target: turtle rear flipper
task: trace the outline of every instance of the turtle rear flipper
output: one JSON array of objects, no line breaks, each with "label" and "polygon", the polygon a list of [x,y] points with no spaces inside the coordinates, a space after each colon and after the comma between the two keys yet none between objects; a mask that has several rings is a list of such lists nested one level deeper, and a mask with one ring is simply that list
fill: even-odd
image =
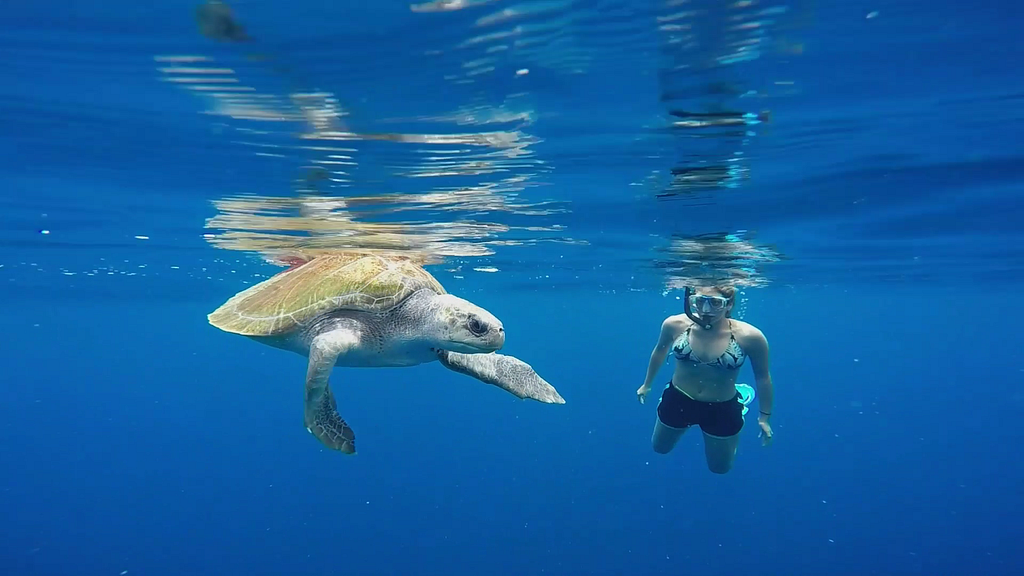
[{"label": "turtle rear flipper", "polygon": [[338,328],[321,334],[314,338],[310,346],[308,366],[305,388],[304,421],[306,428],[323,444],[329,448],[348,454],[355,454],[354,432],[340,415],[334,395],[329,386],[328,378],[339,356],[345,353],[358,343],[358,333],[346,328]]}]

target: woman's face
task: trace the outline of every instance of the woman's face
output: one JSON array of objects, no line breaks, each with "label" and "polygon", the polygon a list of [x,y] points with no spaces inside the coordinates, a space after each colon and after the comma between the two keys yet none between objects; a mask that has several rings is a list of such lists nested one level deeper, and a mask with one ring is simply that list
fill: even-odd
[{"label": "woman's face", "polygon": [[698,288],[691,294],[689,303],[692,312],[699,315],[702,321],[714,322],[725,316],[725,315],[731,308],[731,301],[714,288]]}]

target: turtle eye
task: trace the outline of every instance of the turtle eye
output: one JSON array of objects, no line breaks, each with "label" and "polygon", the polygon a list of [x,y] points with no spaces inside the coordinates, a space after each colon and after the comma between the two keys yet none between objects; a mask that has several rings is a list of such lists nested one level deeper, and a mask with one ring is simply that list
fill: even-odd
[{"label": "turtle eye", "polygon": [[476,317],[474,316],[469,318],[467,326],[471,333],[479,336],[485,334],[487,331],[487,327]]}]

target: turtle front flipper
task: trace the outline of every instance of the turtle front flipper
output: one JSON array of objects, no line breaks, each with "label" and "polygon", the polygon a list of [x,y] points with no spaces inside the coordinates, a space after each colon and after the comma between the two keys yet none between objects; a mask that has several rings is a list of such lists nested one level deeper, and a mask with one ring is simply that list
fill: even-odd
[{"label": "turtle front flipper", "polygon": [[329,386],[329,376],[338,357],[353,347],[357,341],[357,335],[349,329],[337,329],[316,336],[310,345],[308,367],[305,388],[304,421],[306,428],[310,432],[328,448],[348,454],[355,454],[354,433],[338,412],[335,397]]},{"label": "turtle front flipper", "polygon": [[526,398],[545,403],[564,404],[564,400],[554,387],[537,374],[531,366],[515,357],[496,353],[465,354],[448,351],[438,351],[439,360],[446,368],[472,377],[483,382],[497,386],[520,398]]}]

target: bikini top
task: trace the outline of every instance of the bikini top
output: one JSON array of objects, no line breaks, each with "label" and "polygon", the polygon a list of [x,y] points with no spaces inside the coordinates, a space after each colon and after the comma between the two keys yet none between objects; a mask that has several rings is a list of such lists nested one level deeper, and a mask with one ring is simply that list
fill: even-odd
[{"label": "bikini top", "polygon": [[745,353],[739,345],[732,331],[732,324],[730,320],[730,339],[725,351],[717,358],[711,361],[701,361],[692,351],[689,340],[692,323],[676,341],[673,346],[673,353],[678,360],[714,367],[720,367],[729,370],[739,369],[743,364],[746,357]]}]

